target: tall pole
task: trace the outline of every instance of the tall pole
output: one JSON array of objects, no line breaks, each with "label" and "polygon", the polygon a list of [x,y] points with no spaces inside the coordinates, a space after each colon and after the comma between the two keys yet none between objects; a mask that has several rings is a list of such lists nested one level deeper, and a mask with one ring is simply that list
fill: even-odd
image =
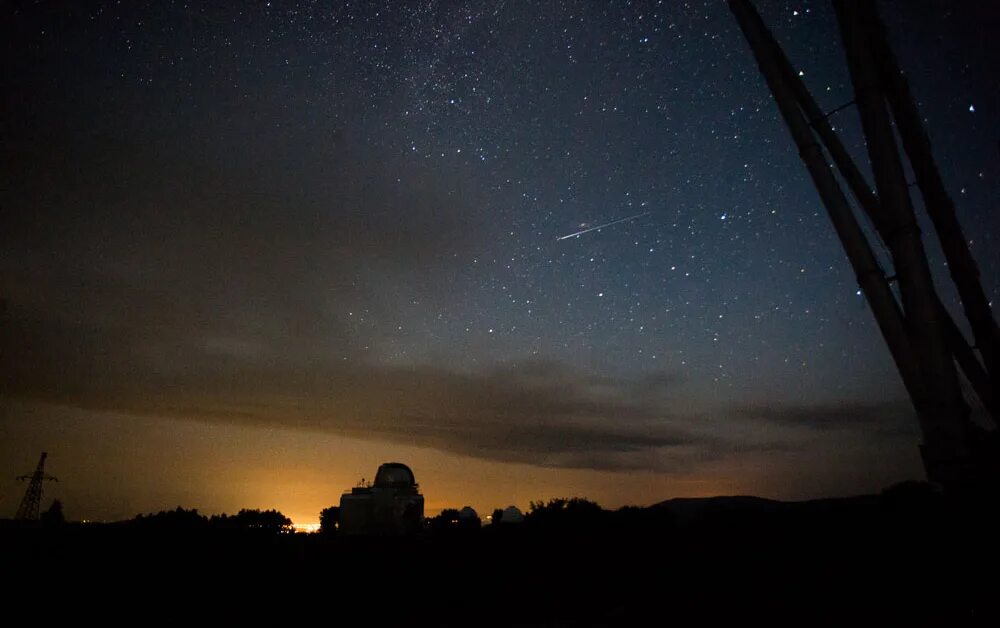
[{"label": "tall pole", "polygon": [[867,37],[858,7],[862,3],[834,0],[833,4],[837,15],[868,150],[882,211],[884,230],[882,235],[892,254],[908,331],[915,351],[923,393],[917,405],[924,441],[922,451],[929,478],[946,485],[961,485],[969,474],[970,451],[968,442],[969,410],[962,395],[953,359],[945,339],[945,327],[913,208],[896,143],[874,52]]},{"label": "tall pole", "polygon": [[828,121],[828,117],[821,109],[771,33],[755,13],[763,37],[772,51],[782,78],[788,84],[811,127],[819,137],[851,192],[867,215],[877,227],[881,220],[878,199],[870,184],[858,168]]},{"label": "tall pole", "polygon": [[979,280],[980,274],[956,214],[954,204],[944,185],[932,152],[929,139],[908,84],[888,43],[885,30],[874,3],[861,2],[856,7],[873,48],[874,55],[899,134],[947,262],[951,277],[955,284],[981,356],[988,372],[993,390],[1000,390],[1000,334],[986,295]]},{"label": "tall pole", "polygon": [[[782,78],[793,93],[812,129],[822,142],[851,193],[880,233],[889,230],[882,216],[879,199],[828,121],[828,115],[823,112],[771,33],[757,15],[755,27],[772,53]],[[1000,422],[1000,414],[997,410],[995,391],[1000,389],[980,363],[948,311],[941,305],[940,315],[946,326],[946,338],[948,346],[976,394],[990,413],[995,422]],[[982,295],[978,282],[974,282]]]},{"label": "tall pole", "polygon": [[754,54],[760,69],[767,83],[832,222],[856,275],[859,285],[871,308],[906,388],[912,399],[917,399],[923,394],[916,357],[904,323],[903,316],[881,268],[808,123],[799,107],[793,89],[783,75],[774,41],[754,7],[746,0],[729,0],[729,5]]}]

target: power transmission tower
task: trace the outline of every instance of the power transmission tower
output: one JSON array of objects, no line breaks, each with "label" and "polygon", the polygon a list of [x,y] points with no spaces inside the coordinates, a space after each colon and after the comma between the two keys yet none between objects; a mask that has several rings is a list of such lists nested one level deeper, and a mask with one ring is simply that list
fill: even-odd
[{"label": "power transmission tower", "polygon": [[42,452],[40,459],[33,474],[19,476],[16,480],[30,482],[15,516],[15,520],[24,520],[37,521],[39,517],[40,504],[42,499],[44,481],[59,481],[54,477],[46,475],[44,471],[44,466],[47,456],[47,452]]}]

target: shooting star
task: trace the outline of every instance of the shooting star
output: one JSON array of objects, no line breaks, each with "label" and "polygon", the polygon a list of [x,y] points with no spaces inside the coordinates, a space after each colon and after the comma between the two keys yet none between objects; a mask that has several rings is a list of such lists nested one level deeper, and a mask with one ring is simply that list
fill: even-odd
[{"label": "shooting star", "polygon": [[593,231],[612,226],[624,222],[630,221],[642,217],[651,213],[651,211],[647,211],[642,213],[612,221],[607,223],[592,227],[567,235],[556,238],[556,241],[559,241],[578,236]]}]

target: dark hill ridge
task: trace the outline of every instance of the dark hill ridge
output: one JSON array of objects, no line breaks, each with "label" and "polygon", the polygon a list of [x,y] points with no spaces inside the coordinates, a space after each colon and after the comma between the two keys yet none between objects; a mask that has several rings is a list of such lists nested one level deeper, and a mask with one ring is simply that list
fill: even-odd
[{"label": "dark hill ridge", "polygon": [[881,493],[797,501],[783,501],[748,495],[702,497],[694,498],[673,498],[651,505],[650,508],[664,508],[676,515],[722,513],[738,511],[776,512],[786,512],[794,510],[823,511],[840,508],[870,507],[880,504],[890,505],[932,503],[940,501],[942,497],[939,491],[926,482],[905,481],[886,488]]},{"label": "dark hill ridge", "polygon": [[649,509],[665,511],[671,515],[676,523],[680,525],[690,524],[710,519],[733,517],[762,516],[778,516],[804,514],[818,514],[841,511],[863,510],[879,506],[885,500],[880,494],[848,497],[787,502],[752,496],[718,496],[699,498],[674,498],[652,505]]},{"label": "dark hill ridge", "polygon": [[695,498],[673,498],[654,504],[649,508],[666,510],[679,519],[696,518],[707,515],[738,511],[774,512],[794,502],[786,502],[753,496],[714,496]]}]

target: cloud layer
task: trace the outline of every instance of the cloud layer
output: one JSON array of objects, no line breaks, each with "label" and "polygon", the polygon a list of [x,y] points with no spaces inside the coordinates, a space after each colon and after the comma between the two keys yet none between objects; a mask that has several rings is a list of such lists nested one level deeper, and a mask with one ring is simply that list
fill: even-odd
[{"label": "cloud layer", "polygon": [[[115,147],[106,137],[66,148],[73,153],[11,186],[11,201],[22,210],[0,215],[5,256],[0,258],[0,295],[5,301],[0,338],[0,385],[6,397],[136,414],[322,430],[357,437],[419,445],[480,458],[547,466],[599,469],[689,470],[708,460],[793,448],[832,430],[891,435],[906,433],[907,410],[899,405],[853,403],[797,407],[758,405],[707,412],[684,396],[684,377],[671,370],[627,378],[595,377],[563,363],[530,360],[504,367],[485,359],[477,370],[412,359],[402,362],[386,358],[376,331],[356,326],[349,313],[353,303],[365,303],[371,319],[395,318],[406,291],[421,295],[425,309],[454,298],[448,279],[481,230],[470,191],[411,165],[404,181],[390,163],[376,161],[350,148],[345,136],[270,138],[262,155],[251,141],[244,155],[217,156],[211,143],[183,155],[167,140],[144,147]],[[285,178],[275,182],[266,176],[268,164],[284,164]]]},{"label": "cloud layer", "polygon": [[464,372],[433,365],[398,366],[366,360],[340,321],[329,320],[276,334],[231,330],[228,336],[204,337],[188,327],[118,319],[101,326],[93,315],[81,322],[32,320],[9,308],[0,338],[0,349],[6,357],[0,370],[9,397],[144,415],[321,430],[354,437],[419,445],[485,459],[574,468],[688,471],[705,461],[754,452],[792,449],[831,431],[865,433],[881,438],[913,435],[912,415],[902,403],[795,406],[754,405],[729,409],[710,416],[684,403],[683,380],[675,374],[661,373],[634,380],[591,376],[554,362],[527,362],[519,366]]}]

